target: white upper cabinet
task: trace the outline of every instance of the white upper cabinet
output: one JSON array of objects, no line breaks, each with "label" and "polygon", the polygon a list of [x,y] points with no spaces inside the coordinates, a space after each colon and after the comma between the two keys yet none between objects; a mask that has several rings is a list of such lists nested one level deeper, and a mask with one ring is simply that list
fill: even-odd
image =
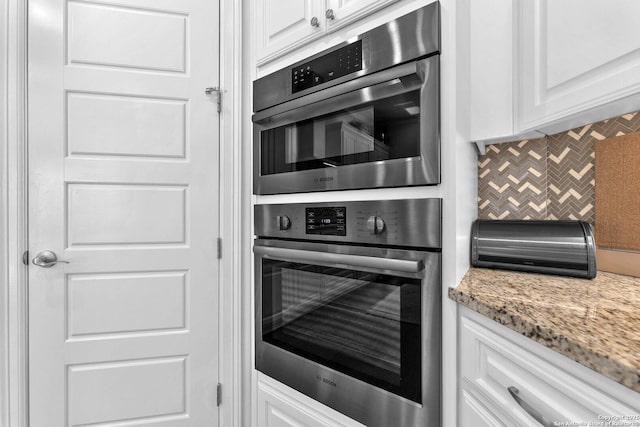
[{"label": "white upper cabinet", "polygon": [[513,0],[474,0],[469,2],[469,58],[471,71],[469,77],[470,97],[471,107],[470,124],[472,139],[479,140],[514,134],[513,112],[513,45],[515,38],[513,19]]},{"label": "white upper cabinet", "polygon": [[365,16],[397,0],[326,0],[326,7],[325,16],[327,20],[326,26],[329,31],[340,28]]},{"label": "white upper cabinet", "polygon": [[254,23],[256,39],[255,46],[258,65],[265,63],[279,56],[324,34],[325,29],[324,6],[324,1],[312,0],[256,0],[255,5]]},{"label": "white upper cabinet", "polygon": [[255,0],[255,15],[254,20],[256,60],[258,66],[265,64],[301,46],[330,32],[343,27],[378,10],[388,4],[396,2],[398,0],[375,0],[371,1],[361,0]]},{"label": "white upper cabinet", "polygon": [[[519,109],[518,126],[521,130],[533,129],[569,116],[640,93],[640,26],[637,21],[640,14],[640,2],[633,0],[602,1],[598,0],[530,0],[521,2],[520,23]],[[613,115],[629,111],[612,111]]]},{"label": "white upper cabinet", "polygon": [[470,62],[471,140],[478,141],[497,142],[531,137],[538,132],[551,134],[640,109],[640,26],[636,24],[640,12],[640,2],[633,0],[602,1],[598,0],[475,0],[469,3],[470,29]]}]

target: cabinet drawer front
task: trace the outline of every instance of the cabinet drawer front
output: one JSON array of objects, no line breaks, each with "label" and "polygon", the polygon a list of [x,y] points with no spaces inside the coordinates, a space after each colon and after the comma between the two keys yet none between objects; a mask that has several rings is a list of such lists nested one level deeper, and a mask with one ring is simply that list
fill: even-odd
[{"label": "cabinet drawer front", "polygon": [[[476,395],[491,402],[520,426],[530,426],[551,425],[555,422],[603,422],[609,417],[619,417],[640,424],[640,411],[638,407],[629,407],[619,402],[607,394],[556,366],[538,357],[514,342],[494,332],[487,327],[466,316],[460,316],[460,343],[462,387],[470,390]],[[496,323],[495,328],[503,328]]]}]

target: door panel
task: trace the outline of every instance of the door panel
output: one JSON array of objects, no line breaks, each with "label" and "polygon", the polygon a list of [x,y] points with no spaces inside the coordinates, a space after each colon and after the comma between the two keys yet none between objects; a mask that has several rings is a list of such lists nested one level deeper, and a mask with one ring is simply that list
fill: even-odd
[{"label": "door panel", "polygon": [[68,2],[68,63],[109,66],[147,70],[154,70],[186,73],[187,60],[186,29],[189,18],[184,12],[159,12],[154,10],[137,8],[133,5],[127,7],[76,2]]},{"label": "door panel", "polygon": [[[122,361],[99,364],[76,365],[68,368],[68,389],[69,425],[82,425],[172,415],[186,415],[186,404],[187,398],[185,385],[187,381],[186,374],[187,356],[168,358],[147,359],[143,361]],[[147,397],[153,395],[153,400]]]},{"label": "door panel", "polygon": [[[186,220],[187,186],[89,184],[68,184],[67,210],[68,222],[68,246],[89,245],[127,245],[186,244]],[[98,211],[100,220],[96,221]]]},{"label": "door panel", "polygon": [[[70,275],[67,279],[66,299],[67,311],[67,339],[84,340],[94,339],[106,334],[160,332],[186,330],[187,306],[187,272],[165,272],[160,273],[101,274],[83,275]],[[148,301],[155,301],[152,306]]]},{"label": "door panel", "polygon": [[79,93],[69,93],[67,101],[68,109],[67,129],[68,135],[68,156],[94,155],[99,156],[158,157],[185,159],[186,155],[186,146],[187,102],[182,100],[147,98]]},{"label": "door panel", "polygon": [[29,244],[31,257],[47,248],[69,263],[46,268],[29,265],[29,389],[31,427],[51,427],[95,425],[214,426],[219,425],[215,394],[218,375],[218,263],[215,244],[218,235],[219,123],[215,96],[206,96],[204,89],[218,82],[218,2],[207,0],[122,0],[115,5],[100,1],[29,0]]}]

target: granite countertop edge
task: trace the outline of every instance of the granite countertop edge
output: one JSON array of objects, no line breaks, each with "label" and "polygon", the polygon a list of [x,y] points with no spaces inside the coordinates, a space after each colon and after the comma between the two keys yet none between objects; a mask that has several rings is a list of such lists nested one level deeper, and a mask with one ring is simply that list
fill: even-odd
[{"label": "granite countertop edge", "polygon": [[[585,346],[565,334],[560,333],[524,318],[516,309],[504,306],[498,307],[477,299],[471,292],[465,292],[464,287],[459,286],[455,288],[449,288],[448,295],[450,299],[471,309],[522,335],[531,339],[609,378],[614,381],[640,393],[640,370],[608,355]],[[512,273],[517,285],[517,278],[520,273]],[[467,273],[461,284],[465,282],[470,273]],[[477,269],[471,268],[469,272]],[[510,274],[503,271],[502,274]]]}]

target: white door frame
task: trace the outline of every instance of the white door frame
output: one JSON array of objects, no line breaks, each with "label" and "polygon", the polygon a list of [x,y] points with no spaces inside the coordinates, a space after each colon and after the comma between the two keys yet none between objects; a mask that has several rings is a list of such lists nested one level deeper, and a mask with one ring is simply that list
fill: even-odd
[{"label": "white door frame", "polygon": [[[27,86],[27,0],[0,0],[0,127],[0,427],[28,427],[27,314],[27,269],[21,262],[23,253],[27,248],[27,158],[27,116],[26,112]],[[240,231],[242,174],[241,149],[242,134],[241,101],[242,31],[242,0],[220,0],[220,57],[220,87],[224,89],[220,122],[220,215],[223,252],[219,273],[220,293],[219,297],[220,305],[220,348],[219,369],[222,386],[222,404],[220,408],[220,426],[240,426],[242,416],[241,405],[241,291],[241,250]]]}]

